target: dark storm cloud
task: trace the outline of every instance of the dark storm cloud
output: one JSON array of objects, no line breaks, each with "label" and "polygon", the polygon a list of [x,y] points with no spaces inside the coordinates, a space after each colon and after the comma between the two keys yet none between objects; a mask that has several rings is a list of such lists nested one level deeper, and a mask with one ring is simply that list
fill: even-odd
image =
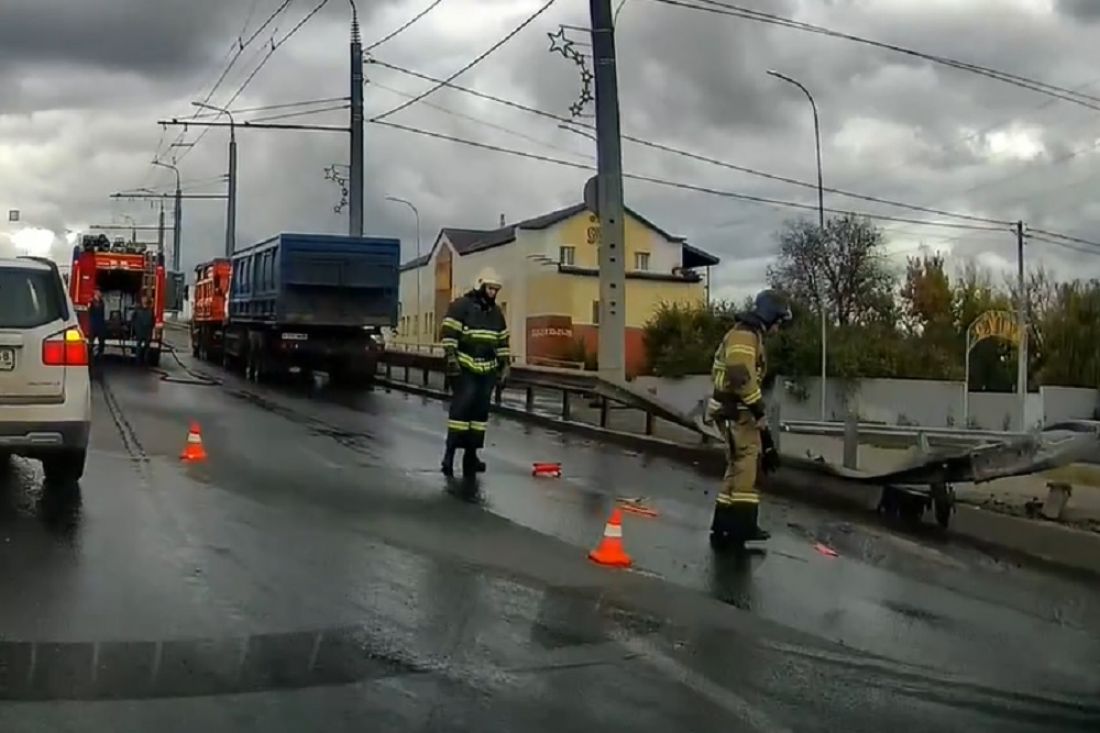
[{"label": "dark storm cloud", "polygon": [[[777,174],[814,180],[813,131],[809,107],[798,91],[764,73],[775,67],[811,87],[820,107],[826,184],[942,208],[1032,222],[1088,237],[1100,237],[1100,212],[1088,203],[1100,161],[1094,112],[983,78],[848,42],[640,0],[630,0],[620,16],[617,33],[623,128],[628,133]],[[155,119],[193,112],[190,102],[214,81],[253,1],[0,0],[0,198],[23,207],[27,220],[56,230],[126,213],[147,222],[156,218],[148,203],[108,203],[106,194],[125,187],[174,185],[171,172],[147,167],[161,134]],[[415,252],[412,212],[385,201],[387,194],[410,198],[420,208],[424,249],[441,226],[495,227],[501,212],[511,221],[577,201],[587,172],[514,158],[371,125],[367,129],[366,219],[370,233],[402,237],[407,257]],[[1023,0],[844,2],[756,0],[757,8],[1097,93],[1090,29],[1075,21],[1088,9],[1061,2],[1058,13],[1045,13]],[[332,212],[340,191],[322,178],[325,166],[348,159],[345,136],[251,130],[240,136],[240,241],[245,244],[283,229],[346,231],[347,215]],[[760,283],[782,222],[807,212],[627,181],[628,202],[651,219],[724,258],[715,284],[747,292]],[[561,0],[534,24],[459,80],[463,84],[564,115],[580,89],[575,65],[546,51],[558,23],[587,26],[587,3]],[[446,0],[420,23],[373,54],[382,59],[444,78],[483,51],[541,3],[512,0]],[[392,118],[396,122],[569,160],[594,160],[593,144],[548,121],[444,89]],[[349,3],[334,0],[270,61],[234,107],[346,94]],[[626,143],[625,169],[697,185],[814,205],[816,193]],[[1012,237],[887,223],[892,246],[901,251],[925,244],[964,256],[1012,257]],[[184,265],[220,253],[225,226],[221,201],[185,204]],[[426,6],[427,0],[359,1],[365,42],[381,37]],[[209,178],[225,171],[225,130],[213,130],[181,162],[184,178]],[[403,101],[381,85],[416,94],[430,85],[368,65],[367,111],[381,111]],[[269,32],[247,50],[212,101],[224,102],[256,65]],[[1035,247],[1034,256],[1094,273],[1100,259]],[[920,218],[919,214],[826,194],[828,206]],[[281,36],[317,2],[295,0],[279,24]],[[282,0],[258,0],[251,28]],[[343,124],[346,111],[301,120]],[[161,155],[183,154],[161,145]]]},{"label": "dark storm cloud", "polygon": [[1073,17],[1089,22],[1093,22],[1100,19],[1100,4],[1094,0],[1056,0],[1056,7],[1062,12]]},{"label": "dark storm cloud", "polygon": [[200,0],[4,0],[0,13],[0,66],[15,63],[24,65],[57,64],[72,68],[99,67],[148,75],[177,75],[182,68],[210,63],[212,54],[226,50],[228,40],[239,28],[243,8],[248,1]]}]

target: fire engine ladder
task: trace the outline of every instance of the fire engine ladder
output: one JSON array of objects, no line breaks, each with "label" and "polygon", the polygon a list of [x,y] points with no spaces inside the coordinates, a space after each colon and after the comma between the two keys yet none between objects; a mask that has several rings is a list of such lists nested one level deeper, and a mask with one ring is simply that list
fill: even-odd
[{"label": "fire engine ladder", "polygon": [[157,268],[158,264],[156,252],[150,250],[145,253],[143,270],[141,296],[143,302],[147,297],[151,304],[155,307],[157,275]]}]

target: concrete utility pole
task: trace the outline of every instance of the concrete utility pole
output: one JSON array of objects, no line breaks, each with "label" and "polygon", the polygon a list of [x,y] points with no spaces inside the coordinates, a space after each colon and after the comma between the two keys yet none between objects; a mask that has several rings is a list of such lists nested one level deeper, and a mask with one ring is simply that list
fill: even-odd
[{"label": "concrete utility pole", "polygon": [[621,153],[621,138],[614,29],[611,0],[589,0],[595,86],[597,149],[597,198],[601,232],[599,249],[600,293],[598,336],[599,375],[604,380],[617,383],[625,381],[626,279],[623,185]]},{"label": "concrete utility pole", "polygon": [[171,269],[174,272],[180,272],[180,266],[181,238],[182,226],[182,192],[180,172],[176,165],[154,160],[152,165],[168,168],[174,171],[176,178],[174,222],[174,244]]},{"label": "concrete utility pole", "polygon": [[1018,265],[1018,287],[1017,308],[1018,332],[1018,364],[1017,387],[1020,431],[1026,430],[1026,405],[1028,389],[1028,345],[1024,262],[1024,224],[1019,220],[1016,224]]},{"label": "concrete utility pole", "polygon": [[229,109],[217,107],[203,102],[192,102],[194,106],[211,110],[227,115],[230,121],[230,134],[228,156],[228,192],[226,223],[225,256],[230,258],[235,251],[236,241],[237,178],[237,144],[235,136],[236,125],[234,117]]},{"label": "concrete utility pole", "polygon": [[[768,70],[767,74],[794,85],[804,93],[811,105],[813,116],[816,150],[818,194],[819,231],[824,250],[825,226],[825,218],[823,202],[823,179],[819,117],[815,99],[807,88],[801,83],[793,78],[774,70]],[[827,320],[825,294],[823,285],[819,285],[819,291],[818,295],[821,309],[821,383],[820,420],[824,422],[827,418]]]},{"label": "concrete utility pole", "polygon": [[157,241],[158,253],[163,261],[165,249],[165,217],[164,202],[162,198],[160,202],[158,222],[158,237]]},{"label": "concrete utility pole", "polygon": [[364,228],[364,120],[363,79],[363,56],[357,10],[353,1],[350,55],[351,69],[350,81],[351,87],[350,124],[351,132],[349,190],[349,232],[351,236],[362,236]]}]

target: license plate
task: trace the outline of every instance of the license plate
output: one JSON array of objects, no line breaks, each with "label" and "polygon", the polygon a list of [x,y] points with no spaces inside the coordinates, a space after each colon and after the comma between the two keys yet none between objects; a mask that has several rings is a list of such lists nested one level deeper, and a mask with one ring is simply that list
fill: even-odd
[{"label": "license plate", "polygon": [[10,348],[0,348],[0,371],[12,371],[15,367],[15,361],[14,350]]},{"label": "license plate", "polygon": [[295,341],[303,341],[308,340],[308,334],[302,333],[298,333],[286,332],[281,335],[282,340]]}]

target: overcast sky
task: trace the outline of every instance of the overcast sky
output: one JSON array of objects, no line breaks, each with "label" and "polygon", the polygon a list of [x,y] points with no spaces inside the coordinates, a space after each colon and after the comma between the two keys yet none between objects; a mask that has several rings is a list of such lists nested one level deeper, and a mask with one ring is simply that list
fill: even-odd
[{"label": "overcast sky", "polygon": [[[797,78],[812,90],[821,112],[825,185],[991,218],[1015,220],[1100,241],[1100,205],[1093,194],[1100,178],[1100,113],[982,77],[837,39],[641,0],[626,0],[617,25],[623,132],[788,177],[814,180],[812,116],[799,91],[765,74],[770,67]],[[94,224],[156,221],[150,202],[112,202],[110,193],[143,186],[170,191],[174,175],[148,165],[156,152],[164,161],[178,156],[187,191],[223,192],[227,131],[212,129],[194,148],[168,147],[180,130],[162,131],[156,120],[192,114],[191,100],[204,98],[237,49],[284,0],[0,0],[0,210],[20,209],[20,223],[0,222],[0,254],[48,248],[67,261],[66,234]],[[753,7],[1100,95],[1100,0],[740,0]],[[408,198],[420,208],[425,250],[441,226],[486,227],[531,216],[578,201],[587,172],[501,155],[368,124],[365,223],[369,234],[401,237],[407,258],[416,254],[412,212],[383,199],[388,195]],[[239,241],[246,244],[282,230],[346,232],[346,214],[335,214],[339,187],[324,180],[324,167],[348,160],[346,135],[253,130],[240,133]],[[777,228],[796,211],[628,181],[627,202],[659,225],[722,257],[715,288],[720,295],[741,296],[762,284]],[[560,0],[507,44],[458,80],[464,85],[566,116],[581,89],[577,65],[549,52],[547,34],[562,25],[586,26],[588,5],[584,0]],[[383,61],[435,76],[448,75],[479,55],[546,0],[445,0],[416,25],[372,52]],[[331,1],[274,54],[232,106],[237,109],[348,94],[349,0]],[[445,89],[388,119],[395,122],[573,161],[594,161],[594,144],[551,121]],[[624,143],[625,170],[703,186],[814,204],[815,192]],[[973,232],[891,223],[887,232],[899,266],[922,245],[1004,270],[1013,268],[1015,242],[1010,232]],[[271,47],[319,2],[293,1],[240,55],[210,100],[224,105]],[[185,269],[223,250],[224,201],[185,202],[183,254]],[[430,0],[359,0],[364,39],[368,46],[427,6]],[[395,71],[368,64],[367,117],[397,105],[429,85]],[[1100,258],[1035,242],[1027,255],[1065,277],[1100,277]],[[826,195],[826,205],[905,216],[913,213]],[[296,121],[346,125],[346,111]],[[569,30],[581,50],[587,34]]]}]

